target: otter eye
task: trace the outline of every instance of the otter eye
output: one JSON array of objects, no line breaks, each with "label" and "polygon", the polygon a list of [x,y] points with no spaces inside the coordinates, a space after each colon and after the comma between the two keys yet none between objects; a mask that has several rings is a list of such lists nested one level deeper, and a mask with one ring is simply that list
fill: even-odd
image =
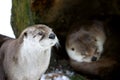
[{"label": "otter eye", "polygon": [[74,51],[74,48],[71,48],[72,51]]},{"label": "otter eye", "polygon": [[44,33],[40,32],[39,31],[38,35],[42,35]]},{"label": "otter eye", "polygon": [[24,33],[25,37],[27,37],[27,32]]}]

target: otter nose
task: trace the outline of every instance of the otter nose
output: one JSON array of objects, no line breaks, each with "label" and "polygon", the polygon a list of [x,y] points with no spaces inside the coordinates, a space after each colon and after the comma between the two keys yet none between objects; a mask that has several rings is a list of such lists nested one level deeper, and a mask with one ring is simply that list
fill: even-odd
[{"label": "otter nose", "polygon": [[92,61],[96,61],[97,59],[97,57],[93,56],[92,59]]},{"label": "otter nose", "polygon": [[55,34],[53,33],[52,32],[49,36],[50,39],[55,39]]}]

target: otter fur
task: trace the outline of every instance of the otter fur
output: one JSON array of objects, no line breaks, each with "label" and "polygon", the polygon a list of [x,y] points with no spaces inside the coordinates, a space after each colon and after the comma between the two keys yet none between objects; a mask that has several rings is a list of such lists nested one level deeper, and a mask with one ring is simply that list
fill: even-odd
[{"label": "otter fur", "polygon": [[54,46],[58,41],[57,37],[50,27],[47,26],[42,24],[37,24],[39,25],[34,25],[29,27],[24,30],[23,31],[17,39],[12,39],[8,40],[1,46],[0,53],[0,58],[2,61],[3,66],[2,66],[4,70],[5,74],[6,75],[8,80],[39,80],[41,76],[47,69],[50,61],[51,51],[52,46]]},{"label": "otter fur", "polygon": [[[112,24],[112,26],[107,24],[106,26],[105,23],[100,22],[100,23],[99,25],[97,20],[97,23],[93,21],[89,21],[90,23],[91,24],[85,22],[85,24],[82,24],[82,27],[80,26],[81,23],[74,24],[72,25],[70,33],[68,33],[68,37],[67,39],[66,46],[66,50],[67,48],[72,50],[72,48],[74,48],[74,50],[79,49],[79,52],[73,52],[75,53],[74,55],[76,55],[75,59],[71,57],[69,57],[70,59],[70,64],[74,70],[86,76],[92,80],[94,79],[101,80],[117,80],[119,79],[120,65],[120,58],[119,54],[120,52],[119,48],[120,42],[119,43],[120,39],[118,36],[119,32],[118,30],[119,30],[118,28],[116,32],[116,26],[115,28],[113,27],[115,24],[113,26],[113,22],[108,24]],[[83,35],[84,36],[83,34],[78,34],[83,32],[78,32],[83,27],[86,28],[85,25],[88,24],[86,25],[90,28],[93,29],[92,33],[95,33],[94,27],[91,27],[91,25],[96,25],[96,26],[98,30],[102,30],[102,31],[104,34],[106,38],[104,40],[105,42],[101,45],[102,49],[102,51],[98,56],[100,57],[95,61],[94,59],[92,62],[92,56],[91,59],[88,60],[90,61],[81,60],[83,61],[76,60],[79,58],[80,54],[81,50],[84,48],[84,45],[82,49],[79,48],[81,48],[80,46],[82,45],[76,44],[81,41],[76,42],[78,41],[76,41],[73,39],[75,38],[80,40],[81,39],[78,39],[82,37],[79,37],[79,35]],[[85,44],[89,43],[88,42],[89,41],[85,41],[88,40],[89,39],[89,35],[87,38],[82,38],[84,41],[82,42],[86,42]],[[99,37],[100,39],[100,35],[97,34],[99,33],[94,34],[98,36],[91,38],[90,37],[90,41],[89,42],[90,42],[92,38],[92,42],[94,38]],[[74,35],[72,34],[76,34],[76,36],[72,37],[69,38],[69,36]],[[71,49],[71,46],[75,46],[75,45],[79,45],[78,47],[72,47]],[[69,40],[70,41],[73,40],[73,42],[68,44]],[[97,42],[101,42],[99,40],[95,40],[94,42],[99,41]],[[92,55],[93,56],[97,55],[93,53]],[[95,46],[98,47],[97,49],[99,49],[100,46]],[[103,29],[99,29],[103,27],[104,27]],[[91,35],[90,31],[89,34],[90,35]],[[89,45],[92,46],[92,45],[93,44]],[[100,24],[102,23],[103,25]],[[69,52],[68,55],[70,54]],[[95,48],[94,46],[93,48]],[[78,54],[76,53],[78,53],[80,53]]]},{"label": "otter fur", "polygon": [[[77,29],[75,29],[72,31],[67,35],[66,46],[66,50],[68,54],[71,59],[79,62],[90,62],[99,60],[100,57],[103,51],[103,47],[106,39],[106,37],[102,23],[101,23],[97,21],[92,24],[88,25],[87,24],[85,25],[78,25],[81,26]],[[73,27],[76,28],[76,26]]]}]

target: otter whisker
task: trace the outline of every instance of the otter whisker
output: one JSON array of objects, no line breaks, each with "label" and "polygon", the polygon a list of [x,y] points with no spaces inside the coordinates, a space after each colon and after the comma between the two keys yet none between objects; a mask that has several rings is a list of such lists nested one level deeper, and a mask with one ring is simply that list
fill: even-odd
[{"label": "otter whisker", "polygon": [[57,49],[62,46],[60,44],[59,42],[59,40],[55,45],[55,46]]}]

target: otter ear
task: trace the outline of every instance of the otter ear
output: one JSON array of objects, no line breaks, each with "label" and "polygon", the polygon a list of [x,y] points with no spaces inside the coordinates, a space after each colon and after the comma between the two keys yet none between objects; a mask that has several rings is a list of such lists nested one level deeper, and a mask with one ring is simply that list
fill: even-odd
[{"label": "otter ear", "polygon": [[27,37],[27,32],[24,32],[24,36]]}]

